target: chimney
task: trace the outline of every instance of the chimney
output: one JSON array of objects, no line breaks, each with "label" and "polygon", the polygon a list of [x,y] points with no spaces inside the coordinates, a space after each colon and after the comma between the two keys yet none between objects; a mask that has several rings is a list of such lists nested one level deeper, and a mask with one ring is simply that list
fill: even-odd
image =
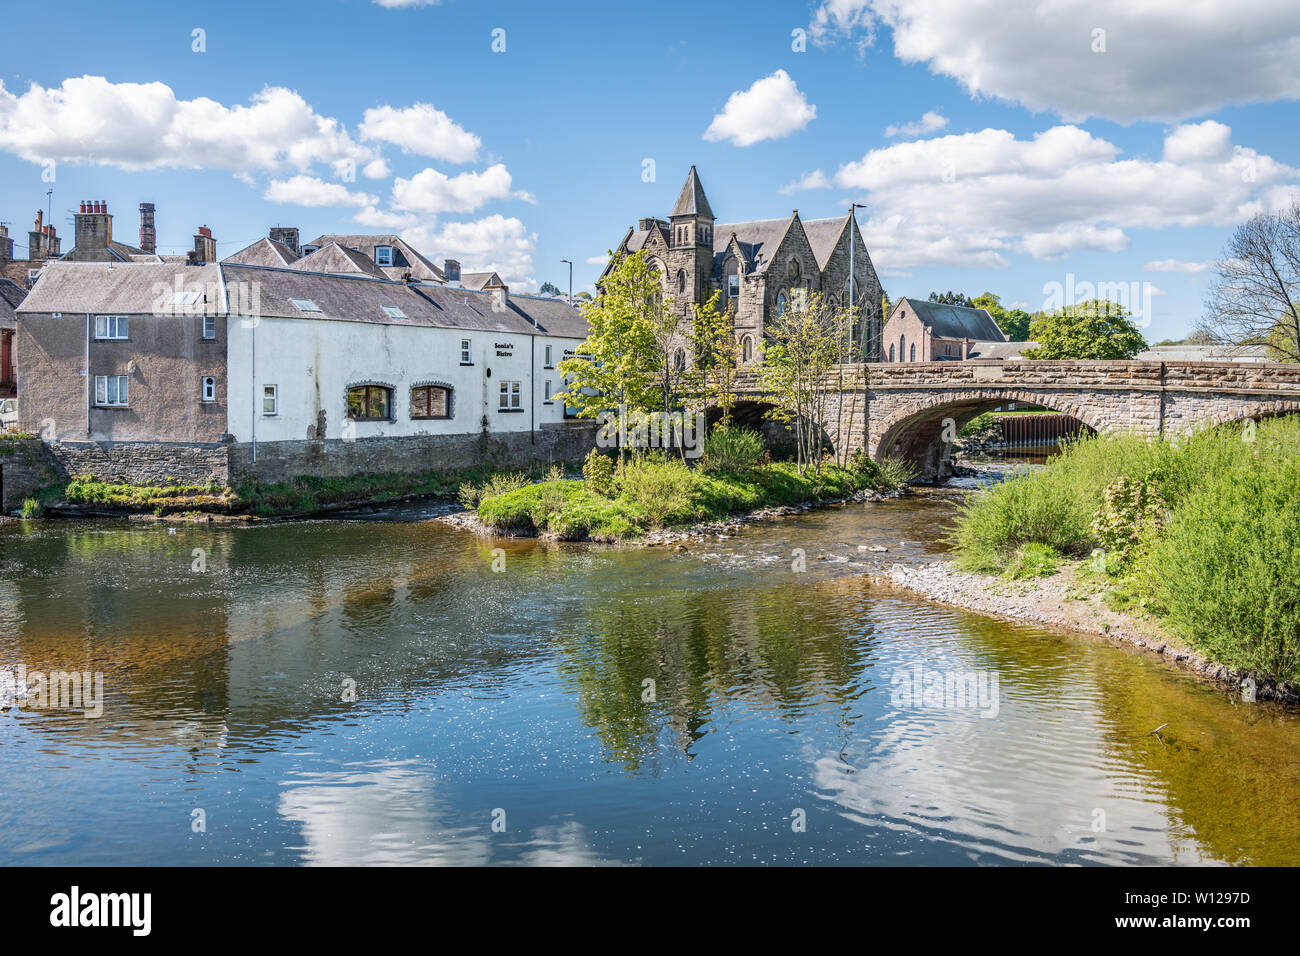
[{"label": "chimney", "polygon": [[269,231],[269,238],[286,246],[297,256],[302,256],[299,247],[300,235],[297,227],[272,227]]},{"label": "chimney", "polygon": [[139,246],[143,253],[156,254],[155,206],[153,203],[141,202],[139,206],[140,220],[140,235]]},{"label": "chimney", "polygon": [[487,287],[483,290],[491,294],[492,308],[494,312],[505,312],[509,310],[509,294],[507,285],[502,284]]},{"label": "chimney", "polygon": [[7,226],[0,222],[0,263],[11,261],[13,257],[13,239],[9,237]]},{"label": "chimney", "polygon": [[82,201],[80,210],[75,217],[73,254],[79,259],[106,259],[108,254],[96,255],[97,251],[107,250],[112,240],[112,217],[108,214],[106,201]]},{"label": "chimney", "polygon": [[216,242],[208,226],[202,224],[198,229],[194,239],[194,247],[195,257],[198,263],[211,263],[216,262]]},{"label": "chimney", "polygon": [[455,284],[461,282],[461,265],[458,260],[450,259],[445,259],[443,271],[447,282]]},{"label": "chimney", "polygon": [[969,354],[971,341],[969,337],[964,337],[962,341],[962,360],[964,361],[969,359]]}]

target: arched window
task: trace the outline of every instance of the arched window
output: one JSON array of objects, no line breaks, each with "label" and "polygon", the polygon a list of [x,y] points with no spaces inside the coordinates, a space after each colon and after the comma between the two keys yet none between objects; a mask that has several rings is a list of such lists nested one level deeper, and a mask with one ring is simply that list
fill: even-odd
[{"label": "arched window", "polygon": [[891,344],[889,352],[889,362],[895,362],[895,347]]},{"label": "arched window", "polygon": [[347,388],[347,418],[357,421],[392,421],[392,389],[386,386],[374,385],[364,385]]},{"label": "arched window", "polygon": [[674,354],[674,366],[677,371],[684,371],[686,368],[686,354],[684,349],[678,348]]},{"label": "arched window", "polygon": [[778,317],[782,316],[788,307],[788,298],[786,293],[783,291],[778,295],[777,304],[777,315]]},{"label": "arched window", "polygon": [[916,348],[914,343],[910,348],[909,359],[910,362],[916,362]]},{"label": "arched window", "polygon": [[898,354],[899,354],[899,362],[906,362],[906,350],[905,335],[900,335]]},{"label": "arched window", "polygon": [[749,363],[753,360],[753,345],[752,338],[747,335],[742,338],[741,350],[742,362]]},{"label": "arched window", "polygon": [[679,269],[677,278],[678,294],[686,292],[686,278],[684,270]]},{"label": "arched window", "polygon": [[800,274],[800,268],[798,260],[792,259],[788,266],[788,276],[791,281],[797,280]]},{"label": "arched window", "polygon": [[413,420],[436,419],[447,419],[451,417],[451,389],[439,386],[426,385],[413,387],[410,392],[411,410],[410,415]]}]

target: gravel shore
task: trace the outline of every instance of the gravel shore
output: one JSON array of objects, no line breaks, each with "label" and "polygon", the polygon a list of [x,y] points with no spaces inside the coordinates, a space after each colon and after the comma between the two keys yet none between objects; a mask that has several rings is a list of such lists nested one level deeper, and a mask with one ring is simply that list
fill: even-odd
[{"label": "gravel shore", "polygon": [[[1153,622],[1108,608],[1098,593],[1080,587],[1072,565],[1051,576],[1028,581],[1010,581],[1001,577],[962,572],[945,563],[916,566],[895,565],[874,580],[924,596],[931,600],[1007,620],[1034,623],[1103,637],[1116,642],[1129,644],[1160,656],[1163,660],[1226,688],[1239,688],[1247,675],[1210,660],[1166,632]],[[1256,679],[1256,699],[1300,705],[1300,687]]]}]

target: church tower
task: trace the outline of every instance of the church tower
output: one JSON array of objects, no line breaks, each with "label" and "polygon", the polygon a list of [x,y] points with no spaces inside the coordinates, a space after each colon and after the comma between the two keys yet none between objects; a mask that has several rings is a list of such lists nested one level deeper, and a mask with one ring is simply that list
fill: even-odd
[{"label": "church tower", "polygon": [[698,176],[696,167],[692,166],[669,217],[669,242],[670,294],[675,300],[679,309],[689,313],[691,304],[705,302],[713,272],[713,231],[715,219]]}]

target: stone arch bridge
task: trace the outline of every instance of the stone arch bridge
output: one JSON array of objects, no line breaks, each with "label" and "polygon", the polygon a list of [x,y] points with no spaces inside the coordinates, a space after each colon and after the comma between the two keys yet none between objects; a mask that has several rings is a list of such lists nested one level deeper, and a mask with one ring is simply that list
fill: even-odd
[{"label": "stone arch bridge", "polygon": [[[1010,402],[1032,403],[1071,416],[1097,432],[1131,432],[1154,437],[1186,434],[1195,428],[1300,411],[1300,364],[1262,363],[1098,361],[1035,361],[1021,360],[843,365],[828,373],[832,393],[826,438],[837,448],[847,440],[850,452],[864,446],[877,462],[892,453],[915,462],[923,480],[941,479],[950,471],[949,444],[944,439],[945,421],[951,419],[957,430],[979,414]],[[737,384],[738,411],[752,413],[764,404],[756,374],[748,373]]]}]

